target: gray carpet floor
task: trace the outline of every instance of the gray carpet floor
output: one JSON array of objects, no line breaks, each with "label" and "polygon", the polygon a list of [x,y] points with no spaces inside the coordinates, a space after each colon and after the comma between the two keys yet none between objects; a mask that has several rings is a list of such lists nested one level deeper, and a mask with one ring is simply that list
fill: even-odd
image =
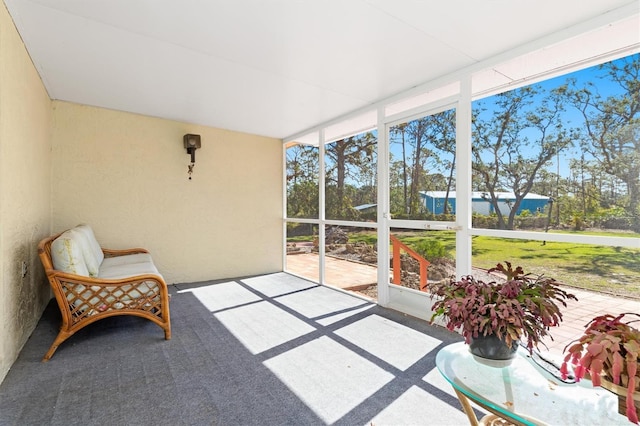
[{"label": "gray carpet floor", "polygon": [[462,339],[448,331],[344,293],[283,273],[253,277],[171,286],[172,339],[165,342],[162,330],[151,322],[135,317],[116,317],[103,320],[84,329],[62,344],[49,362],[43,364],[40,360],[57,334],[60,316],[54,301],[49,304],[34,332],[0,387],[0,425],[423,425],[462,425],[468,422],[450,388],[435,368],[435,356],[440,347]]}]

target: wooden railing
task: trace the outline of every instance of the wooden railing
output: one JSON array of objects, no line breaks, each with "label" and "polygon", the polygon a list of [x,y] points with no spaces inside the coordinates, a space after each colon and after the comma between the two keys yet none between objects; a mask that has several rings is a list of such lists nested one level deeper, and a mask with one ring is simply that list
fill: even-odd
[{"label": "wooden railing", "polygon": [[402,249],[419,262],[420,276],[420,291],[427,291],[427,282],[428,276],[427,269],[431,262],[429,262],[412,249],[400,241],[399,239],[392,235],[390,237],[392,244],[392,250],[393,258],[392,265],[393,273],[392,284],[401,285],[401,264],[400,251]]}]

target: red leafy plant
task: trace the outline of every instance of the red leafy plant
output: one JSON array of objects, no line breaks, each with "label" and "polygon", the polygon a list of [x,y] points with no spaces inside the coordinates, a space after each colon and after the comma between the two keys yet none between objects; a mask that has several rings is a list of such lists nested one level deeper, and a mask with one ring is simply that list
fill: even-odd
[{"label": "red leafy plant", "polygon": [[432,307],[433,313],[431,321],[440,316],[445,319],[447,328],[452,331],[460,329],[466,343],[481,335],[494,335],[505,342],[510,348],[525,338],[530,352],[541,343],[542,339],[547,335],[551,326],[557,326],[563,320],[559,305],[566,307],[566,299],[577,300],[576,296],[561,289],[555,279],[541,275],[525,274],[523,268],[519,266],[514,269],[510,262],[504,261],[488,271],[489,273],[498,272],[504,274],[505,280],[486,282],[477,279],[471,275],[463,276],[459,281],[452,277],[449,281],[429,284],[432,300],[436,299]]},{"label": "red leafy plant", "polygon": [[[576,341],[570,343],[564,350],[567,354],[561,367],[561,372],[565,379],[568,374],[568,365],[569,361],[574,367],[574,374],[578,382],[588,373],[594,386],[601,386],[603,378],[608,381],[627,388],[626,401],[626,415],[631,422],[638,424],[638,418],[635,407],[633,397],[634,392],[640,392],[640,372],[638,368],[640,361],[640,330],[631,326],[631,323],[640,321],[640,315],[636,313],[623,313],[616,316],[607,314],[595,317],[587,325],[584,334]],[[636,319],[624,320],[627,315],[636,317]]]}]

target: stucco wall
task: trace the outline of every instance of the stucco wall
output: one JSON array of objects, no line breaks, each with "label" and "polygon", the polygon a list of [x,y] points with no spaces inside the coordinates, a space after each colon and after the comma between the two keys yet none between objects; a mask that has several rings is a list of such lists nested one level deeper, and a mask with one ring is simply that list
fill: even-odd
[{"label": "stucco wall", "polygon": [[[168,283],[188,282],[278,271],[282,269],[282,154],[279,140],[155,118],[56,101],[51,101],[4,5],[0,2],[0,321],[0,379],[1,383],[37,323],[51,296],[37,253],[37,242],[46,236],[82,222],[91,224],[104,247],[119,248],[141,246],[150,250]],[[181,143],[184,133],[196,133],[202,135],[202,149],[197,151],[193,180],[188,180],[187,169],[189,158]],[[27,274],[22,278],[21,262],[26,262]]]},{"label": "stucco wall", "polygon": [[[0,242],[0,338],[0,383],[4,377],[37,323],[50,296],[49,288],[37,255],[37,242],[50,233],[51,193],[51,140],[50,133],[52,117],[51,102],[5,7],[4,2],[0,2]],[[27,274],[22,278],[20,262],[26,262]]]},{"label": "stucco wall", "polygon": [[[282,163],[281,144],[279,140],[99,108],[54,101],[53,150],[53,227],[55,232],[82,223],[91,224],[101,245],[110,248],[141,246],[147,248],[168,283],[192,282],[282,270]],[[182,138],[185,133],[201,134],[202,148],[198,150],[192,180],[188,180],[187,170],[190,158],[183,146]]]}]

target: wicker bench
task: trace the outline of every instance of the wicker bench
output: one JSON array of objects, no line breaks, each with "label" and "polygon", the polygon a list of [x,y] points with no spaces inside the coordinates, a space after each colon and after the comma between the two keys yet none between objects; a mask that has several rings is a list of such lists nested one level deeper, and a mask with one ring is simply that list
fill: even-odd
[{"label": "wicker bench", "polygon": [[171,338],[169,299],[167,285],[155,266],[147,250],[139,248],[123,250],[111,250],[101,248],[97,241],[91,228],[87,225],[80,225],[61,233],[44,239],[39,243],[38,252],[62,315],[62,322],[58,334],[42,361],[47,361],[52,357],[58,346],[82,328],[101,319],[118,315],[131,315],[145,318],[155,323],[163,329],[166,341]]}]

